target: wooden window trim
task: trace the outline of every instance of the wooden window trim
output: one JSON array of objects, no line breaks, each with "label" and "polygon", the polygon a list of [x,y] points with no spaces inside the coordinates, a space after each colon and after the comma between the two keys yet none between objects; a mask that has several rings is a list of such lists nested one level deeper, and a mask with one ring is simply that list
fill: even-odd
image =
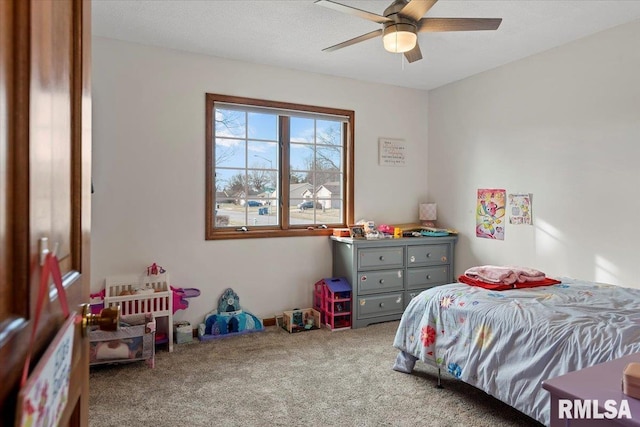
[{"label": "wooden window trim", "polygon": [[[214,104],[223,102],[233,104],[247,105],[270,108],[341,116],[348,117],[348,123],[343,123],[343,128],[346,138],[343,155],[344,173],[344,193],[343,204],[345,223],[340,225],[346,227],[354,222],[354,182],[355,178],[354,163],[354,155],[355,151],[354,142],[355,114],[353,110],[348,110],[258,99],[207,93],[205,107],[205,145],[206,149],[205,162],[206,177],[205,194],[205,240],[214,240],[287,237],[322,236],[332,235],[332,228],[308,227],[293,228],[289,226],[289,219],[288,212],[282,212],[282,222],[278,228],[264,229],[250,229],[246,231],[238,231],[230,229],[217,229],[213,226],[215,201],[214,182],[213,176],[214,170],[214,145],[213,118]],[[282,173],[289,170],[289,165],[280,164],[280,183],[283,188],[288,188],[289,178]],[[281,150],[289,150],[289,146],[283,146]]]}]

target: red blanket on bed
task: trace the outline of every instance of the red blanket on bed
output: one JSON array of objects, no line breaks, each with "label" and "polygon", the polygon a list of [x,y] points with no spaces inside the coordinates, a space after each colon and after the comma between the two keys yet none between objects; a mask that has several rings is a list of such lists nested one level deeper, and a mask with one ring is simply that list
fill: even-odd
[{"label": "red blanket on bed", "polygon": [[513,289],[528,288],[542,286],[547,286],[561,283],[561,281],[546,277],[544,279],[537,281],[531,281],[520,283],[507,284],[501,283],[491,283],[471,278],[465,275],[458,276],[458,281],[469,285],[476,286],[491,290],[499,291]]}]

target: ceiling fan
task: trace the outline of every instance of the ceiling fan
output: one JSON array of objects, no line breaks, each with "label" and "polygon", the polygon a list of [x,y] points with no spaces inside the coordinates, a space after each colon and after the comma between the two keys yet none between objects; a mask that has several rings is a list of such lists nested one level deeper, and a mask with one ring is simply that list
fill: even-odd
[{"label": "ceiling fan", "polygon": [[329,52],[355,44],[382,35],[385,50],[396,53],[403,53],[409,64],[423,58],[417,40],[417,33],[422,32],[466,31],[485,30],[496,30],[502,22],[502,18],[431,18],[423,17],[438,0],[394,0],[381,15],[348,6],[329,0],[316,0],[316,4],[338,11],[346,13],[381,24],[382,28],[324,49],[322,50]]}]

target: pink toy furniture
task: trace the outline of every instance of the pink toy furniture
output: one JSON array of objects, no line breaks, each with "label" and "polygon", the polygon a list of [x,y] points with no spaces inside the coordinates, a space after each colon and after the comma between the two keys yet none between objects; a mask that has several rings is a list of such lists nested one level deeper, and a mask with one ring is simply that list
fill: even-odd
[{"label": "pink toy furniture", "polygon": [[173,351],[173,315],[176,311],[186,309],[189,305],[188,298],[193,298],[200,295],[200,290],[195,288],[175,288],[169,285],[169,276],[163,268],[154,264],[146,269],[148,273],[159,273],[142,276],[131,275],[107,277],[105,289],[90,295],[90,306],[92,314],[99,314],[103,308],[117,305],[121,306],[121,315],[125,315],[145,313],[152,313],[160,325],[159,330],[163,332],[156,334],[156,344],[168,343],[169,351]]},{"label": "pink toy furniture", "polygon": [[198,297],[200,294],[200,290],[195,288],[178,288],[170,287],[173,293],[173,313],[175,314],[176,311],[188,308],[189,302],[185,299],[190,298]]},{"label": "pink toy furniture", "polygon": [[321,312],[321,321],[325,324],[332,330],[347,329],[351,328],[352,320],[352,311],[351,307],[352,301],[350,284],[343,278],[326,278],[321,280],[314,285],[314,308]]},{"label": "pink toy furniture", "polygon": [[[104,307],[120,306],[122,316],[134,314],[152,313],[158,325],[158,330],[166,334],[169,352],[173,352],[173,293],[169,284],[169,277],[167,273],[149,276],[110,276],[106,278],[104,302]],[[156,343],[161,344],[163,340],[156,339]]]}]

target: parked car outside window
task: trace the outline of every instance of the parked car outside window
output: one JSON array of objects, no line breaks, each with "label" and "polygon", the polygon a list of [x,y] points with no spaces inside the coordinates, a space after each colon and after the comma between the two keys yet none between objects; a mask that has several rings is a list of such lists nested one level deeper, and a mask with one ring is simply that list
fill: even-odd
[{"label": "parked car outside window", "polygon": [[246,202],[247,206],[251,207],[255,207],[263,205],[258,201],[254,200],[250,200]]},{"label": "parked car outside window", "polygon": [[[310,209],[314,207],[314,202],[310,200],[309,201],[305,201],[298,204],[298,208],[301,210]],[[315,205],[316,209],[322,209],[323,207],[321,203],[319,202],[315,202]]]}]

